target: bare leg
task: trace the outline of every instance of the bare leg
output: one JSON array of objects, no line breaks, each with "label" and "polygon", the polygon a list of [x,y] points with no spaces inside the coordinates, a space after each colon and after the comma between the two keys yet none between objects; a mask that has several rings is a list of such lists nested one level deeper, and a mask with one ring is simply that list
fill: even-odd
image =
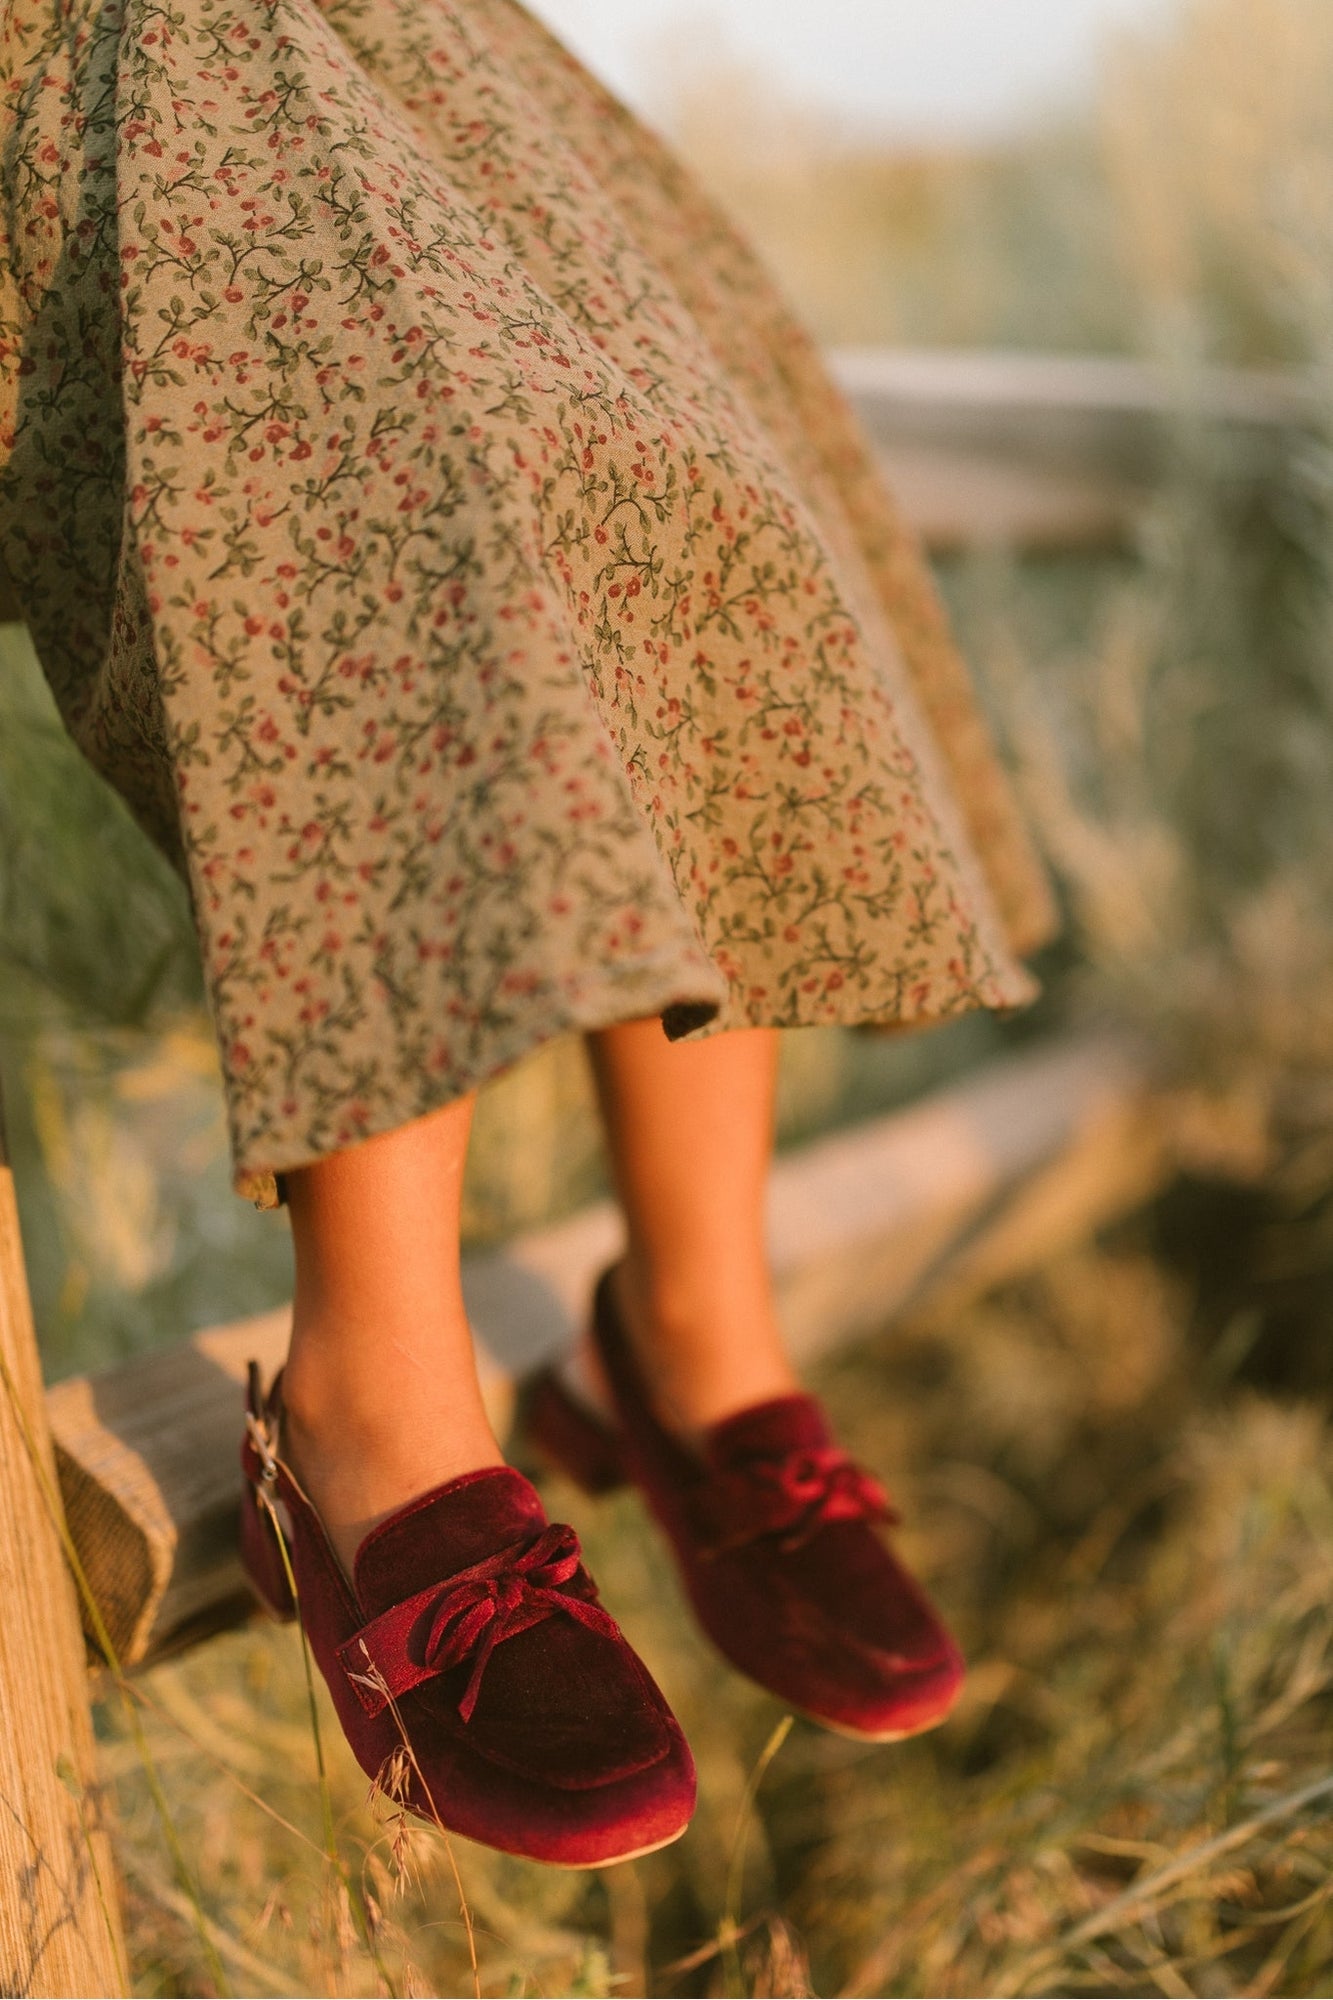
[{"label": "bare leg", "polygon": [[461,1291],[458,1221],[473,1100],[469,1098],[287,1175],[296,1263],[293,1335],[284,1382],[285,1452],[321,1514],[346,1570],[367,1530],[416,1495],[462,1472],[503,1462],[484,1409]]},{"label": "bare leg", "polygon": [[[656,1019],[623,1024],[588,1037],[617,1186],[627,1220],[629,1248],[617,1276],[618,1302],[662,1420],[687,1436],[755,1402],[790,1393],[799,1387],[785,1354],[774,1303],[766,1246],[765,1197],[773,1134],[777,1036],[773,1030],[743,1030],[696,1043],[671,1044]],[[596,1380],[595,1366],[584,1349],[585,1379]]]}]

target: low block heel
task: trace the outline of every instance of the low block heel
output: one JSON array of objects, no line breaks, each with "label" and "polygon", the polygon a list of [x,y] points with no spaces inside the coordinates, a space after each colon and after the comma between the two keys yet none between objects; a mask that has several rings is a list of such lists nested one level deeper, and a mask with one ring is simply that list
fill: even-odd
[{"label": "low block heel", "polygon": [[567,1476],[586,1493],[596,1498],[619,1489],[630,1483],[627,1469],[617,1437],[597,1416],[574,1398],[554,1368],[547,1367],[531,1378],[524,1390],[518,1425],[520,1436],[538,1457]]}]

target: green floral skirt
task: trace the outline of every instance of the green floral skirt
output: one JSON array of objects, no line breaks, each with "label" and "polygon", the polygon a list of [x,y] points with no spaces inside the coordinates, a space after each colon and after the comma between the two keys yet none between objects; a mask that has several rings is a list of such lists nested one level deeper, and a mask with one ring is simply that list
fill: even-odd
[{"label": "green floral skirt", "polygon": [[271,1200],[273,1175],[451,1100],[556,1032],[658,1013],[671,1035],[752,1023],[924,1022],[1030,997],[1019,958],[1049,927],[1049,899],[926,574],[816,353],[740,240],[673,157],[511,0],[7,0],[1,29],[0,552],[70,731],[188,879],[221,1050],[239,1188]]}]

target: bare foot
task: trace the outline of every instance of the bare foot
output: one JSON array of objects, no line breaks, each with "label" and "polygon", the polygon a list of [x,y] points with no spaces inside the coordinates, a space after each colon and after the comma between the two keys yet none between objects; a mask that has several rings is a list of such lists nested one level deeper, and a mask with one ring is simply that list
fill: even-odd
[{"label": "bare foot", "polygon": [[460,1280],[458,1222],[472,1102],[461,1098],[427,1115],[288,1172],[287,1182],[296,1264],[292,1338],[283,1384],[285,1455],[319,1512],[342,1566],[350,1577],[358,1545],[370,1530],[407,1503],[459,1474],[504,1463],[483,1404]]}]

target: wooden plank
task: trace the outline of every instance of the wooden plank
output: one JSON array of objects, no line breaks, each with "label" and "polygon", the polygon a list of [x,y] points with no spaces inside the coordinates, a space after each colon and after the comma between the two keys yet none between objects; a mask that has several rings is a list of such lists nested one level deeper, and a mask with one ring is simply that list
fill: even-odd
[{"label": "wooden plank", "polygon": [[[1171,1151],[1142,1054],[1112,1039],[1059,1042],[1004,1059],[914,1107],[806,1146],[779,1159],[773,1176],[770,1221],[773,1261],[793,1353],[804,1360],[878,1323],[944,1284],[988,1283],[1032,1265],[1089,1224],[1146,1198],[1170,1171]],[[281,1311],[193,1337],[104,1374],[57,1384],[47,1396],[71,1526],[124,1661],[138,1662],[242,1614],[246,1592],[234,1551],[242,1381],[251,1355],[271,1374],[286,1348],[287,1312]],[[516,1380],[568,1343],[599,1270],[616,1255],[622,1236],[615,1208],[602,1202],[566,1222],[465,1260],[465,1289],[493,1415],[503,1432]]]},{"label": "wooden plank", "polygon": [[1151,488],[1104,473],[1026,463],[994,453],[899,442],[882,444],[876,453],[887,483],[903,513],[931,552],[948,555],[966,549],[1018,549],[1034,553],[1073,549],[1119,547],[1129,539]]},{"label": "wooden plank", "polygon": [[0,1991],[9,1995],[123,1995],[129,1990],[113,1866],[96,1772],[79,1617],[58,1523],[59,1501],[20,1242],[12,1176],[5,1160],[0,1116],[0,1600],[5,1608],[0,1628]]},{"label": "wooden plank", "polygon": [[1107,473],[1140,484],[1154,476],[1173,428],[1183,423],[1210,425],[1261,456],[1285,434],[1311,422],[1317,406],[1312,379],[1300,371],[1176,368],[1116,357],[994,351],[843,348],[830,354],[833,370],[875,441],[884,447],[922,446],[1067,469],[1083,474]]},{"label": "wooden plank", "polygon": [[[1175,1136],[1145,1048],[1121,1038],[1099,1035],[1051,1041],[991,1063],[905,1111],[817,1142],[776,1175],[773,1193],[774,1252],[785,1323],[795,1356],[804,1361],[879,1328],[899,1312],[937,1298],[948,1286],[955,1301],[1035,1267],[1109,1218],[1141,1204],[1167,1182],[1175,1168]],[[1038,1189],[1065,1186],[1073,1166],[1087,1164],[1065,1204],[1035,1201]]]},{"label": "wooden plank", "polygon": [[864,348],[837,350],[831,357],[835,373],[855,404],[900,506],[930,548],[941,553],[977,545],[1043,550],[1116,544],[1127,538],[1169,459],[1173,441],[1186,428],[1224,438],[1228,468],[1253,475],[1278,464],[1292,430],[1310,423],[1315,403],[1309,379],[1297,371],[1179,370],[1121,358],[1004,352]]},{"label": "wooden plank", "polygon": [[[197,1636],[233,1621],[248,1594],[235,1554],[242,1406],[248,1361],[255,1358],[269,1381],[282,1364],[290,1336],[290,1307],[208,1330],[99,1374],[67,1379],[46,1393],[69,1525],[122,1664],[136,1664],[183,1632]],[[509,1380],[483,1355],[483,1375],[493,1419],[503,1427],[511,1405]]]}]

